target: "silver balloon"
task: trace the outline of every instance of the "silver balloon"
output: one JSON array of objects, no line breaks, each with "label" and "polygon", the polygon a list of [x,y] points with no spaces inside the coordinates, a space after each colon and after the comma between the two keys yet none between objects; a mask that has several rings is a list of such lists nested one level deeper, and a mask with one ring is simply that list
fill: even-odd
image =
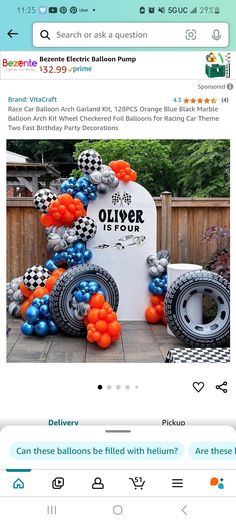
[{"label": "silver balloon", "polygon": [[100,171],[95,171],[90,174],[90,180],[95,184],[99,184],[102,180],[102,175]]},{"label": "silver balloon", "polygon": [[77,309],[74,309],[73,314],[75,319],[77,320],[81,320],[83,319],[83,315],[82,317]]},{"label": "silver balloon", "polygon": [[154,278],[155,277],[159,276],[159,272],[157,266],[150,266],[148,270],[150,276]]},{"label": "silver balloon", "polygon": [[165,268],[166,268],[168,264],[168,260],[166,258],[162,258],[158,260],[158,264],[159,264]]},{"label": "silver balloon", "polygon": [[19,278],[16,278],[12,279],[12,280],[10,284],[12,290],[15,291],[18,289],[21,282],[20,280],[19,282]]},{"label": "silver balloon", "polygon": [[165,270],[165,269],[162,265],[158,264],[157,269],[161,275]]},{"label": "silver balloon", "polygon": [[146,259],[146,261],[149,266],[153,266],[155,265],[157,266],[158,264],[156,255],[149,255]]},{"label": "silver balloon", "polygon": [[25,299],[25,298],[22,293],[20,289],[16,290],[13,294],[13,299],[19,302],[20,303],[22,303]]},{"label": "silver balloon", "polygon": [[109,190],[109,189],[108,185],[103,183],[104,182],[102,182],[98,184],[97,188],[97,192],[101,193],[102,194],[106,194]]},{"label": "silver balloon", "polygon": [[101,169],[101,173],[106,177],[108,177],[112,175],[115,175],[115,172],[109,167],[111,166],[103,165],[102,165]]},{"label": "silver balloon", "polygon": [[19,318],[21,316],[20,313],[20,306],[18,302],[16,301],[11,301],[8,307],[9,314],[12,316],[16,318]]},{"label": "silver balloon", "polygon": [[78,310],[79,313],[82,317],[83,318],[87,315],[90,310],[90,305],[84,302],[80,302],[82,303],[79,303]]},{"label": "silver balloon", "polygon": [[110,175],[108,178],[108,183],[109,187],[114,188],[116,188],[119,184],[119,179],[114,175]]}]

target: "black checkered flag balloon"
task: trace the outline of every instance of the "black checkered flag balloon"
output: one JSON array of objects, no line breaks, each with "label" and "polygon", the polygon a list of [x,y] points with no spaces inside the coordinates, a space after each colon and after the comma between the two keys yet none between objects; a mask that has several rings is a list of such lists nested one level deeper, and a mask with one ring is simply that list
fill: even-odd
[{"label": "black checkered flag balloon", "polygon": [[98,152],[94,150],[84,150],[80,155],[78,161],[78,166],[79,168],[83,173],[88,175],[94,171],[100,171],[102,164],[102,159]]},{"label": "black checkered flag balloon", "polygon": [[87,241],[95,236],[97,229],[97,227],[94,221],[94,220],[87,216],[79,218],[74,222],[73,226],[76,230],[76,232],[78,240],[80,240],[84,242],[88,242]]},{"label": "black checkered flag balloon", "polygon": [[35,208],[39,210],[42,213],[47,213],[48,208],[52,202],[56,200],[57,196],[54,192],[49,189],[44,188],[37,191],[34,196],[34,204]]},{"label": "black checkered flag balloon", "polygon": [[38,286],[44,286],[44,285],[46,281],[50,276],[50,274],[48,270],[44,267],[40,265],[37,266],[35,265],[26,270],[25,275],[24,273],[23,280],[24,284],[30,291],[34,291]]}]

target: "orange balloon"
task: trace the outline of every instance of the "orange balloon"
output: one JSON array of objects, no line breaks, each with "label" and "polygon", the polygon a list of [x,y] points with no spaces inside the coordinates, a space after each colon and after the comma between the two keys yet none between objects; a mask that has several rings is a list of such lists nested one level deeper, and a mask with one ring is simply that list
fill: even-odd
[{"label": "orange balloon", "polygon": [[153,306],[157,306],[159,304],[163,304],[163,298],[160,296],[155,295],[151,295],[151,303]]},{"label": "orange balloon", "polygon": [[97,344],[101,349],[105,349],[109,347],[112,341],[110,335],[107,333],[103,333],[100,338],[97,342]]},{"label": "orange balloon", "polygon": [[53,225],[54,221],[52,216],[48,214],[43,214],[43,212],[40,216],[40,220],[42,225],[45,227],[49,227]]},{"label": "orange balloon", "polygon": [[98,315],[99,319],[106,320],[107,314],[106,310],[103,308],[101,310],[100,308]]},{"label": "orange balloon", "polygon": [[116,167],[118,171],[119,171],[126,168],[130,168],[130,164],[127,162],[123,160],[118,160],[116,163]]},{"label": "orange balloon", "polygon": [[159,304],[156,306],[155,305],[156,312],[160,315],[162,315],[164,311],[163,305]]},{"label": "orange balloon", "polygon": [[59,277],[50,276],[47,280],[46,279],[45,285],[49,292],[51,292],[52,289],[56,282]]},{"label": "orange balloon", "polygon": [[109,322],[107,330],[108,334],[112,337],[116,337],[120,335],[121,327],[121,325],[116,321],[114,321],[110,323]]},{"label": "orange balloon", "polygon": [[21,282],[20,287],[20,289],[22,293],[25,297],[30,297],[30,296],[32,293],[32,291],[27,288],[24,284],[25,283]]},{"label": "orange balloon", "polygon": [[160,316],[157,312],[155,308],[156,307],[148,306],[145,311],[145,315],[146,319],[149,323],[156,323],[160,320]]},{"label": "orange balloon", "polygon": [[54,270],[51,275],[51,276],[59,278],[66,270],[63,268],[59,268],[55,270]]},{"label": "orange balloon", "polygon": [[93,334],[93,340],[96,342],[98,342],[101,338],[102,335],[101,334],[99,331],[95,331]]},{"label": "orange balloon", "polygon": [[90,322],[94,324],[99,320],[98,314],[99,310],[98,308],[94,308],[90,310],[87,316],[88,322]]},{"label": "orange balloon", "polygon": [[42,298],[44,295],[49,294],[49,290],[44,286],[38,286],[34,291],[32,295],[34,299],[35,298]]},{"label": "orange balloon", "polygon": [[60,195],[59,194],[58,199],[59,203],[67,206],[74,203],[74,200],[72,196],[67,193],[64,194]]},{"label": "orange balloon", "polygon": [[[73,223],[74,219],[74,214],[73,214],[67,210],[63,215],[63,221],[64,223],[69,225]],[[69,194],[68,196],[70,196]]]},{"label": "orange balloon", "polygon": [[117,315],[113,310],[112,312],[107,314],[105,320],[110,323],[111,322],[116,321],[117,319]]},{"label": "orange balloon", "polygon": [[117,171],[115,171],[116,167],[116,161],[112,161],[109,163],[109,167],[115,172]]},{"label": "orange balloon", "polygon": [[88,342],[94,343],[92,342],[94,342],[93,335],[92,331],[88,331],[87,336],[87,338]]},{"label": "orange balloon", "polygon": [[96,330],[101,333],[105,333],[107,330],[108,326],[107,322],[103,320],[100,320],[96,322]]},{"label": "orange balloon", "polygon": [[21,317],[24,319],[25,319],[25,313],[29,306],[30,306],[30,302],[29,300],[25,300],[22,304],[20,308]]},{"label": "orange balloon", "polygon": [[105,299],[103,295],[99,293],[95,293],[91,298],[89,302],[90,307],[93,308],[97,308],[101,309],[105,303]]}]

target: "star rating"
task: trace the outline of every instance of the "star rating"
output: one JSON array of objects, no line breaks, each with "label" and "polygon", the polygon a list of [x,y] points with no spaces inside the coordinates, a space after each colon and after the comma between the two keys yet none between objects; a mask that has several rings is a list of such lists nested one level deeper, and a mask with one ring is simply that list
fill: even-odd
[{"label": "star rating", "polygon": [[211,104],[216,104],[218,99],[214,98],[211,99],[207,97],[205,99],[201,98],[196,98],[192,97],[194,98],[183,98],[184,104]]}]

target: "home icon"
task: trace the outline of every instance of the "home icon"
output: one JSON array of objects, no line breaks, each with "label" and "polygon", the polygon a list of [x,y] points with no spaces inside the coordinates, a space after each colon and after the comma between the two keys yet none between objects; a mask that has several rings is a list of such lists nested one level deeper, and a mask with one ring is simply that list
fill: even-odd
[{"label": "home icon", "polygon": [[18,478],[18,479],[15,480],[13,484],[13,489],[24,489],[24,482],[22,480]]}]

